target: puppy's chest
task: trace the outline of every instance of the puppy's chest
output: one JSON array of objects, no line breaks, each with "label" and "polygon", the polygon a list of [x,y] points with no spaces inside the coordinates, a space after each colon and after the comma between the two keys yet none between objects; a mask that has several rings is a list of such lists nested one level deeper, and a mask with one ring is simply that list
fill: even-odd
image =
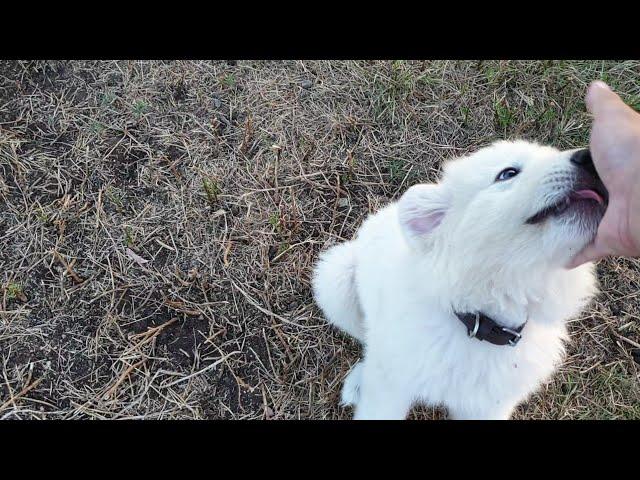
[{"label": "puppy's chest", "polygon": [[562,323],[538,323],[536,319],[530,320],[522,331],[522,338],[516,346],[500,346],[469,337],[466,327],[455,316],[414,304],[412,308],[406,310],[396,305],[395,318],[374,327],[370,339],[374,345],[370,352],[386,350],[385,358],[391,360],[388,366],[390,376],[396,375],[401,371],[418,383],[418,389],[424,392],[425,397],[434,401],[445,401],[451,395],[458,395],[464,390],[470,395],[485,395],[490,397],[510,395],[515,392],[522,395],[529,392],[550,376],[563,357],[563,340],[566,331]]},{"label": "puppy's chest", "polygon": [[458,329],[454,319],[449,318],[450,323],[449,328],[426,328],[420,333],[421,341],[415,343],[413,352],[408,354],[407,363],[418,366],[415,373],[428,397],[440,401],[446,401],[449,395],[458,395],[465,391],[470,395],[485,395],[490,398],[514,394],[525,395],[534,389],[551,375],[563,357],[562,329],[528,324],[523,331],[523,337],[515,347],[494,345],[469,337],[464,326]]}]

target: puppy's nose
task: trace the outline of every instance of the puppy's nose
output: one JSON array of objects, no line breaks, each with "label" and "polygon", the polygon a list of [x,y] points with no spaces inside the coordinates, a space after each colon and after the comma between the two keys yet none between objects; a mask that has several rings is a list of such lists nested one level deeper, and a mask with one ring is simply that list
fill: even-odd
[{"label": "puppy's nose", "polygon": [[572,163],[578,167],[585,170],[593,175],[598,176],[592,159],[591,154],[589,149],[581,149],[572,154],[570,158],[571,163]]}]

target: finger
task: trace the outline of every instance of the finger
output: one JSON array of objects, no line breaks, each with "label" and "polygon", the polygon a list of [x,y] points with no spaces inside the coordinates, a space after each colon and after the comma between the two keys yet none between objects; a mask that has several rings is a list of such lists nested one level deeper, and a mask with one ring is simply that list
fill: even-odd
[{"label": "finger", "polygon": [[589,87],[585,98],[585,102],[588,110],[595,116],[599,115],[604,110],[619,106],[626,106],[617,94],[613,92],[607,84],[601,81],[593,81]]},{"label": "finger", "polygon": [[599,243],[595,242],[586,246],[571,259],[567,266],[567,269],[573,269],[585,263],[598,260],[614,253],[611,249]]},{"label": "finger", "polygon": [[570,270],[578,267],[588,262],[597,260],[597,259],[601,258],[592,252],[591,247],[580,252],[570,260],[568,264],[566,265],[566,269]]}]

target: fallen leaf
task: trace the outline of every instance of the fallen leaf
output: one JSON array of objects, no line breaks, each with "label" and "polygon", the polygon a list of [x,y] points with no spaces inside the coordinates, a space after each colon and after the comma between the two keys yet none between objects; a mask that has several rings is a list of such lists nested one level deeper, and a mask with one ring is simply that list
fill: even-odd
[{"label": "fallen leaf", "polygon": [[137,263],[142,266],[143,265],[149,262],[149,260],[147,260],[140,256],[134,252],[129,248],[127,248],[126,251],[128,257]]}]

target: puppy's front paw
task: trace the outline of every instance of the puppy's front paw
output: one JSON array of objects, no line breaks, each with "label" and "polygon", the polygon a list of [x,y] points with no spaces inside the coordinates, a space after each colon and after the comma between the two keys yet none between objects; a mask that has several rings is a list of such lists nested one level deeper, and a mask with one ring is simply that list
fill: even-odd
[{"label": "puppy's front paw", "polygon": [[360,387],[362,371],[362,362],[358,362],[347,376],[345,379],[341,394],[341,406],[354,406],[358,403],[360,391]]}]

